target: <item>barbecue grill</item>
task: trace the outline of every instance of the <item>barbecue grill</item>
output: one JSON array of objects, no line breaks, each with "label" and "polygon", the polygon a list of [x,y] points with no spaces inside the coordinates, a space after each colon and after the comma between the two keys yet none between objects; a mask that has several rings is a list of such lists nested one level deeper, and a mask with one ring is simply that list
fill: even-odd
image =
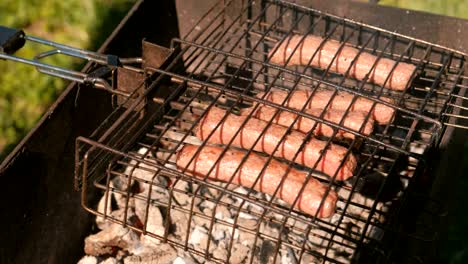
[{"label": "barbecue grill", "polygon": [[[74,81],[111,97],[108,114],[100,116],[90,134],[78,133],[75,145],[74,162],[75,188],[80,191],[82,208],[96,216],[96,224],[113,223],[141,234],[141,238],[156,244],[163,243],[170,245],[178,257],[218,263],[259,262],[288,262],[295,263],[328,262],[335,263],[395,261],[401,254],[395,251],[395,242],[408,235],[401,218],[411,218],[408,210],[418,198],[420,186],[430,182],[430,165],[451,127],[463,128],[464,97],[467,80],[465,67],[466,53],[293,3],[273,1],[218,1],[181,37],[172,37],[169,49],[143,40],[141,57],[129,58],[93,53],[38,39],[13,30],[7,30],[9,47],[19,48],[24,41],[36,41],[53,47],[53,51],[38,55],[34,60],[28,61],[3,53],[0,57],[31,64],[42,72]],[[245,110],[265,105],[325,124],[334,129],[333,136],[321,139],[328,145],[337,144],[347,148],[346,156],[357,155],[359,166],[350,180],[339,181],[336,175],[326,175],[317,171],[318,167],[308,168],[283,160],[292,169],[306,170],[308,176],[325,184],[328,191],[338,193],[337,211],[330,219],[304,213],[278,199],[276,193],[268,195],[227,182],[216,182],[203,177],[194,177],[176,165],[176,155],[183,144],[206,146],[210,142],[195,137],[195,129],[206,112],[215,107],[236,115]],[[315,35],[340,41],[342,47],[349,45],[378,57],[417,65],[410,87],[403,91],[393,91],[367,81],[350,78],[349,70],[344,74],[336,74],[327,69],[300,66],[290,67],[270,63],[269,53],[277,44],[293,34]],[[268,101],[261,92],[284,91],[289,95],[296,90],[320,91],[345,92],[354,95],[354,100],[365,97],[376,105],[383,104],[395,110],[393,122],[383,125],[376,125],[371,135],[345,127],[342,121],[334,122],[324,119],[324,111],[315,117],[304,111]],[[40,63],[40,59],[58,53],[91,60],[87,73],[80,73]],[[338,129],[353,134],[355,138],[345,140],[337,138]],[[232,142],[225,142],[224,151],[231,147]],[[396,103],[389,103],[384,97],[394,98]],[[314,137],[310,131],[306,138]],[[286,129],[293,131],[293,124]]]}]

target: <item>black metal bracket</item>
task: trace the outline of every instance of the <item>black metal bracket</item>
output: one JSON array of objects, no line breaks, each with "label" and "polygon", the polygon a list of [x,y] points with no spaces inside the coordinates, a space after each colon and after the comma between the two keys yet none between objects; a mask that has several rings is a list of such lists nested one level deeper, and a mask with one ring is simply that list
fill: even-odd
[{"label": "black metal bracket", "polygon": [[18,50],[23,47],[26,41],[24,37],[25,33],[21,30],[19,30],[2,26],[0,26],[0,53],[8,54],[12,54],[16,52]]}]

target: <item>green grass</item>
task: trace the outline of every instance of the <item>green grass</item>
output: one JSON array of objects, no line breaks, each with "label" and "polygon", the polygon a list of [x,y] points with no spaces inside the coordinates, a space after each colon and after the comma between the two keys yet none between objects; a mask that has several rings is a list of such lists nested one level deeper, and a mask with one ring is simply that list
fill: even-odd
[{"label": "green grass", "polygon": [[[0,25],[22,29],[28,34],[76,47],[96,50],[104,40],[116,26],[136,0],[1,0],[0,5]],[[33,67],[9,61],[0,61],[0,114],[0,160],[10,151],[18,141],[22,139],[35,124],[41,116],[67,85],[66,81],[39,73]],[[67,68],[78,69],[83,65],[83,61],[64,56],[55,56],[44,61]],[[28,44],[14,55],[31,58],[39,52],[47,50],[42,46]]]},{"label": "green grass", "polygon": [[378,2],[380,4],[394,6],[409,9],[429,12],[444,15],[462,18],[468,19],[468,0],[383,0]]}]

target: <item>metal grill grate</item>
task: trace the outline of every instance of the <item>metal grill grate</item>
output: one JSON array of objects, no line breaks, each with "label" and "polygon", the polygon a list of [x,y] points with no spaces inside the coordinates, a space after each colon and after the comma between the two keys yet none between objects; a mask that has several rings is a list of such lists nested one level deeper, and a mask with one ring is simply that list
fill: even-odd
[{"label": "metal grill grate", "polygon": [[[282,1],[251,1],[239,8],[234,2],[219,1],[184,39],[173,39],[173,61],[164,69],[146,68],[151,84],[139,98],[127,109],[117,109],[108,121],[114,124],[107,130],[101,128],[90,138],[81,137],[77,140],[76,167],[77,178],[83,181],[82,204],[91,213],[121,224],[206,259],[216,262],[236,262],[236,238],[254,243],[246,262],[279,261],[284,255],[293,256],[294,261],[348,263],[366,248],[375,259],[386,258],[385,235],[398,232],[392,221],[397,217],[412,184],[422,174],[430,157],[428,151],[437,145],[449,119],[462,106],[454,101],[466,86],[463,74],[466,57],[458,52]],[[215,182],[203,177],[192,177],[175,165],[176,153],[183,144],[210,145],[195,137],[194,130],[207,111],[215,107],[237,114],[244,109],[258,108],[262,104],[310,119],[334,128],[331,136],[319,137],[329,148],[333,143],[346,149],[345,158],[355,154],[359,164],[350,180],[338,181],[338,171],[333,175],[326,175],[318,171],[318,163],[309,168],[284,160],[289,168],[307,171],[307,178],[317,179],[327,187],[327,192],[338,192],[337,210],[333,217],[325,219],[303,213],[276,198],[228,183]],[[269,63],[268,54],[278,41],[283,41],[292,34],[312,34],[341,41],[341,46],[351,45],[363,52],[416,65],[417,71],[411,86],[403,92],[392,91],[368,82],[351,78],[345,74],[336,74],[327,69],[300,66],[286,67]],[[325,119],[325,112],[312,116],[301,109],[292,109],[283,104],[273,103],[260,96],[261,92],[286,91],[289,97],[296,90],[307,90],[312,94],[324,90],[354,94],[354,101],[363,97],[373,102],[372,110],[379,104],[395,109],[393,122],[375,126],[372,135],[365,135],[362,129],[354,130],[343,125],[343,119],[336,123]],[[226,230],[227,256],[214,254],[216,230]],[[195,247],[193,243],[193,227],[205,225],[207,231],[205,244]],[[164,228],[156,230],[149,225],[151,210],[159,210],[164,219]],[[126,210],[121,219],[110,214],[111,196]],[[127,220],[136,204],[143,204],[144,210],[141,222]],[[97,207],[92,196],[98,189],[106,195]],[[339,129],[355,135],[352,139],[337,139]],[[161,89],[171,91],[167,97],[154,96],[154,92]],[[224,152],[233,147],[231,142],[225,142]],[[396,103],[388,103],[384,97],[394,98]],[[313,138],[313,129],[305,137]],[[287,128],[288,132],[294,130],[292,125]],[[269,161],[277,158],[267,155]]]}]

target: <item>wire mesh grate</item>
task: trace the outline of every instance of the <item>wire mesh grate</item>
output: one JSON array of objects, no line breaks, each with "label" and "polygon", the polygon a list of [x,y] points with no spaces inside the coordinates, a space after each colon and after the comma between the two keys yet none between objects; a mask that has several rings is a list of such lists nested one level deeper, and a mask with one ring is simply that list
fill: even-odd
[{"label": "wire mesh grate", "polygon": [[[93,214],[124,225],[148,237],[168,243],[197,258],[222,263],[242,261],[252,263],[279,262],[288,257],[294,263],[325,262],[348,263],[360,257],[365,248],[375,259],[386,258],[385,236],[399,232],[393,221],[398,215],[412,182],[424,171],[431,147],[435,147],[444,131],[448,111],[460,106],[453,103],[459,91],[465,88],[463,72],[465,57],[457,52],[282,1],[250,1],[239,7],[235,2],[219,1],[185,38],[173,40],[174,60],[164,69],[144,69],[151,73],[151,84],[139,101],[149,97],[146,108],[134,106],[113,115],[113,127],[90,138],[80,137],[77,141],[76,177],[83,180],[82,205]],[[288,170],[302,170],[307,180],[312,179],[326,186],[325,198],[330,193],[337,193],[336,212],[329,219],[306,213],[279,198],[278,189],[269,195],[235,184],[233,177],[228,181],[212,181],[206,176],[195,176],[177,164],[177,154],[186,144],[200,146],[218,146],[224,154],[233,148],[247,153],[237,171],[252,152],[263,157],[262,172],[275,160],[287,165]],[[349,70],[342,74],[314,67],[276,65],[270,62],[269,54],[278,42],[284,41],[293,34],[315,35],[340,41],[341,48],[348,45],[375,56],[413,64],[417,69],[410,88],[403,91],[396,91],[349,76]],[[341,93],[350,94],[352,104],[364,99],[371,105],[363,123],[372,119],[371,113],[376,107],[385,106],[393,112],[391,122],[373,125],[372,133],[365,134],[364,125],[353,129],[346,125],[345,118],[352,110],[351,103],[344,111],[343,117],[333,121],[326,118],[326,110],[333,100],[329,100],[319,112],[312,114],[303,107],[298,109],[287,106],[287,99],[279,103],[268,100],[268,93],[281,92],[289,99],[296,91],[307,91],[304,101],[309,102],[314,95],[327,91],[333,99]],[[278,157],[279,143],[268,154],[258,154],[258,146],[280,114],[278,110],[294,116],[292,123],[284,128],[281,143],[295,130],[294,124],[302,119],[315,120],[314,124],[291,158]],[[241,135],[262,105],[276,110],[259,130],[260,136],[250,146],[235,144],[235,138]],[[235,135],[220,146],[209,141],[216,129],[232,116],[244,118],[239,128],[230,127]],[[296,158],[310,141],[318,139],[325,145],[317,162],[309,166],[298,164]],[[205,140],[197,136],[197,130],[204,119],[215,108],[223,113],[221,121]],[[333,146],[343,148],[343,156],[334,172],[326,173],[319,163]],[[352,177],[343,181],[339,175],[350,156],[358,161]],[[166,98],[152,97],[152,90],[167,89],[173,92]],[[330,127],[330,135],[314,135],[315,127],[323,125]],[[118,218],[110,212],[116,205],[126,213]],[[91,194],[97,192],[105,195],[97,205]],[[162,228],[153,226],[152,218],[163,218]],[[339,137],[340,131],[348,132],[348,138]],[[139,221],[128,219],[134,213]],[[325,206],[323,197],[318,208]],[[292,204],[298,203],[298,195]]]}]

